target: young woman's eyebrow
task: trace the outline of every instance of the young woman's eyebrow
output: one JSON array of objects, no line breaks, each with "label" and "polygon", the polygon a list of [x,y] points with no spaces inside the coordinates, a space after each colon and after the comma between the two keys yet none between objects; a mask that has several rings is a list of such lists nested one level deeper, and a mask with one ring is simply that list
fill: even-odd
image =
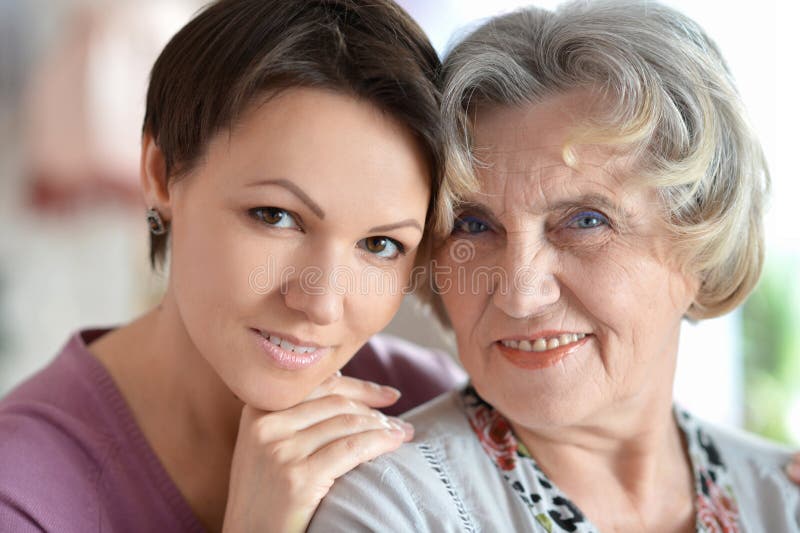
[{"label": "young woman's eyebrow", "polygon": [[373,227],[367,233],[385,232],[393,230],[398,228],[405,227],[412,227],[417,229],[421,232],[423,231],[421,226],[419,222],[413,219],[408,219],[395,223]]},{"label": "young woman's eyebrow", "polygon": [[268,180],[260,180],[246,185],[249,187],[272,185],[280,186],[291,192],[309,208],[319,219],[324,220],[325,214],[321,207],[316,202],[311,199],[309,195],[302,190],[298,185],[287,179],[272,179]]}]

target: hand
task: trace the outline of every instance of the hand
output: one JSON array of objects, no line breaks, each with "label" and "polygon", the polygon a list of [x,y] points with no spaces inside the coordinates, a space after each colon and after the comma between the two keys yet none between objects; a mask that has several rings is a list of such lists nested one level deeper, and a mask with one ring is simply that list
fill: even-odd
[{"label": "hand", "polygon": [[794,455],[792,461],[788,464],[786,468],[786,472],[789,478],[796,484],[800,485],[800,451]]},{"label": "hand", "polygon": [[302,403],[283,411],[268,413],[246,405],[243,409],[233,459],[223,531],[227,533],[260,532],[301,532],[305,530],[315,510],[336,479],[360,464],[393,450],[413,437],[413,428],[401,420],[388,418],[374,408],[389,406],[396,402],[401,394],[395,389],[336,374],[318,387]]}]

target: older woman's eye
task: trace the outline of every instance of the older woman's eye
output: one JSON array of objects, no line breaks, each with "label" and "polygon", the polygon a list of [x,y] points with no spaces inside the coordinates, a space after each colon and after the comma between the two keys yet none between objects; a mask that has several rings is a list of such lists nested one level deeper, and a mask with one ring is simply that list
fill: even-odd
[{"label": "older woman's eye", "polygon": [[472,216],[465,216],[456,218],[454,225],[453,233],[457,233],[476,234],[485,232],[490,229],[489,225],[479,218]]},{"label": "older woman's eye", "polygon": [[359,241],[358,246],[369,253],[383,259],[394,259],[405,253],[405,249],[403,245],[397,241],[388,237],[379,236],[375,237],[369,237]]},{"label": "older woman's eye", "polygon": [[248,210],[250,216],[263,223],[270,226],[282,228],[298,228],[300,227],[294,216],[284,209],[273,207],[259,207]]},{"label": "older woman's eye", "polygon": [[577,229],[591,229],[608,224],[607,218],[598,212],[590,211],[586,212],[582,212],[571,218],[566,227]]}]

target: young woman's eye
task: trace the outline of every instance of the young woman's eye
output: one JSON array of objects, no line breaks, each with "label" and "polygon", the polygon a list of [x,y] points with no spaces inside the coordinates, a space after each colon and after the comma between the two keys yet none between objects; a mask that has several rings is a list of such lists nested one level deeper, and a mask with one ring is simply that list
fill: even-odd
[{"label": "young woman's eye", "polygon": [[490,229],[489,225],[479,218],[472,216],[460,216],[455,220],[453,233],[457,233],[476,234],[485,232]]},{"label": "young woman's eye", "polygon": [[376,237],[369,237],[359,241],[358,246],[367,252],[383,259],[394,259],[405,253],[404,246],[396,240],[386,237],[378,236]]},{"label": "young woman's eye", "polygon": [[608,225],[608,219],[603,215],[594,211],[585,211],[587,212],[582,212],[572,217],[567,225],[567,227],[575,229],[591,229],[599,227],[599,226]]},{"label": "young woman's eye", "polygon": [[257,207],[249,210],[249,214],[254,218],[259,221],[270,226],[281,228],[299,228],[299,225],[295,217],[286,210],[274,207]]}]

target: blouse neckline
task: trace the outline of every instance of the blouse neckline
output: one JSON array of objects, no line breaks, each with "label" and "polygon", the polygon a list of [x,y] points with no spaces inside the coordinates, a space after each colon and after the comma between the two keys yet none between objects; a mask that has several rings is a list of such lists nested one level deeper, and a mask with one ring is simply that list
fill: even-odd
[{"label": "blouse neckline", "polygon": [[[472,385],[468,385],[460,394],[461,403],[470,426],[485,452],[503,477],[509,490],[517,496],[517,501],[528,509],[535,526],[549,533],[598,533],[599,529],[591,523],[574,503],[545,474],[522,442],[517,440],[507,419],[478,395]],[[732,482],[718,446],[689,413],[674,405],[673,412],[677,423],[684,435],[692,468],[695,488],[696,533],[739,533],[741,529],[738,508]]]}]

